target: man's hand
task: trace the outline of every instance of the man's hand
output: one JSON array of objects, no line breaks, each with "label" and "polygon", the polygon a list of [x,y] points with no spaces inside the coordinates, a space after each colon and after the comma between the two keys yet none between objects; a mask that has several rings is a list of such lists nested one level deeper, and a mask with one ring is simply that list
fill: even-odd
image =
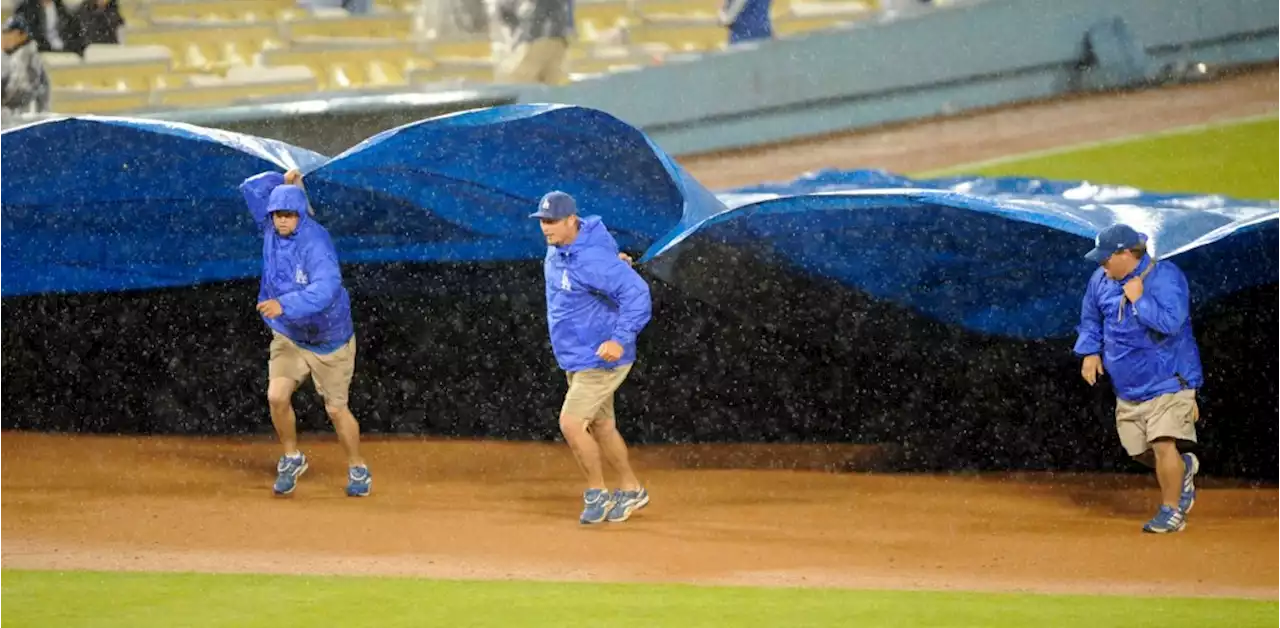
[{"label": "man's hand", "polygon": [[1124,284],[1123,289],[1125,295],[1129,303],[1136,303],[1139,298],[1144,294],[1144,288],[1143,279],[1139,277],[1130,280]]},{"label": "man's hand", "polygon": [[625,262],[630,266],[634,266],[633,260],[628,254],[624,252],[620,252],[618,255],[619,259]]},{"label": "man's hand", "polygon": [[1102,361],[1100,356],[1095,354],[1087,356],[1083,359],[1081,370],[1081,374],[1084,380],[1092,386],[1104,372]]},{"label": "man's hand", "polygon": [[284,179],[285,184],[294,185],[301,185],[302,175],[298,169],[291,169],[284,174]]},{"label": "man's hand", "polygon": [[281,304],[275,299],[257,303],[256,309],[263,315],[269,319],[275,319],[283,314],[283,310]]},{"label": "man's hand", "polygon": [[624,350],[621,344],[613,340],[610,340],[600,345],[596,353],[597,356],[608,362],[615,362],[622,357]]}]

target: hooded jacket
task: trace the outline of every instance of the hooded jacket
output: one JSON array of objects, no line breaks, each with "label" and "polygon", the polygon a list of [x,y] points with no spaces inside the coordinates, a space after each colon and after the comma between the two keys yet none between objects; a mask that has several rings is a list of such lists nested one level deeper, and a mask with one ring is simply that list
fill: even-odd
[{"label": "hooded jacket", "polygon": [[[258,298],[259,302],[274,299],[280,303],[284,314],[274,319],[262,318],[268,326],[308,350],[322,354],[330,353],[342,347],[354,334],[348,293],[343,285],[337,254],[327,230],[312,218],[305,193],[300,187],[284,184],[283,175],[275,172],[265,172],[245,180],[240,187],[248,207],[263,236],[263,267]],[[299,219],[297,229],[288,237],[279,236],[270,215],[276,209],[297,212]]]},{"label": "hooded jacket", "polygon": [[[1119,281],[1110,279],[1102,268],[1096,269],[1088,284],[1082,304],[1081,319],[1074,351],[1079,356],[1101,354],[1105,373],[1110,376],[1117,397],[1126,401],[1141,402],[1184,389],[1199,389],[1204,383],[1198,346],[1192,330],[1188,283],[1182,271],[1169,261],[1154,262],[1145,255],[1131,274]],[[1143,295],[1134,303],[1128,302],[1123,293],[1123,284],[1142,273],[1153,263],[1157,264],[1144,279]]]},{"label": "hooded jacket", "polygon": [[[558,365],[568,373],[591,369],[610,369],[633,363],[636,358],[636,338],[652,317],[649,287],[630,265],[618,258],[618,245],[598,216],[582,217],[579,235],[570,245],[549,247],[544,262],[547,319],[551,342]],[[617,362],[607,362],[595,355],[598,348],[608,340],[616,340],[625,350]]]},{"label": "hooded jacket", "polygon": [[[2,73],[2,105],[4,109],[20,113],[35,112],[44,112],[49,109],[50,91],[50,80],[35,40],[30,38],[23,44],[3,51]],[[5,30],[15,29],[30,33],[30,28],[20,15],[14,15],[5,26]]]}]

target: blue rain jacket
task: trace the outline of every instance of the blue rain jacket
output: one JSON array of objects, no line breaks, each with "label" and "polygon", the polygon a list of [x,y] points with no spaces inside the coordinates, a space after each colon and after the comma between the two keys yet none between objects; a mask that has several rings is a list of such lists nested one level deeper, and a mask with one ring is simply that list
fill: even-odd
[{"label": "blue rain jacket", "polygon": [[1198,347],[1192,330],[1188,282],[1182,271],[1170,261],[1159,261],[1144,279],[1144,292],[1135,304],[1124,299],[1123,284],[1142,273],[1154,261],[1145,256],[1134,272],[1120,281],[1111,280],[1100,267],[1095,271],[1088,284],[1082,304],[1081,319],[1074,351],[1079,357],[1101,353],[1105,373],[1110,376],[1117,397],[1132,402],[1141,402],[1184,389],[1199,389],[1203,384],[1203,374]]},{"label": "blue rain jacket", "polygon": [[770,12],[771,8],[771,0],[725,0],[722,4],[722,9],[730,20],[728,26],[730,44],[773,38],[773,32]]},{"label": "blue rain jacket", "polygon": [[[649,287],[630,265],[618,258],[618,245],[598,216],[583,217],[579,234],[573,243],[563,247],[549,246],[544,264],[547,318],[551,342],[558,365],[565,371],[574,372],[590,369],[610,369],[633,363],[636,358],[636,338],[651,318],[651,302]],[[596,356],[597,349],[607,340],[616,340],[625,350],[618,362],[609,363]]]},{"label": "blue rain jacket", "polygon": [[[348,294],[343,284],[337,255],[328,231],[311,217],[305,192],[297,186],[285,185],[283,175],[275,172],[265,172],[246,179],[240,187],[248,207],[263,236],[263,266],[258,302],[275,299],[282,305],[283,314],[275,319],[262,318],[268,326],[308,350],[322,354],[330,353],[342,347],[354,334]],[[274,210],[289,210],[299,213],[299,225],[290,237],[281,237],[276,231],[269,213]]]}]

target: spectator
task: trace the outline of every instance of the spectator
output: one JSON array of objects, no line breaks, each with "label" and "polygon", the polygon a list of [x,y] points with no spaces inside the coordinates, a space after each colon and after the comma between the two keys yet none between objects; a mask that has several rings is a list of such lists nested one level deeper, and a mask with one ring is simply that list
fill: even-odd
[{"label": "spectator", "polygon": [[50,88],[48,76],[29,25],[20,14],[16,14],[5,24],[2,37],[3,59],[2,97],[4,113],[44,112],[48,110]]},{"label": "spectator", "polygon": [[528,83],[561,84],[567,81],[565,65],[570,38],[573,33],[573,9],[571,0],[493,0],[493,12],[503,34],[507,51],[495,69],[496,80],[508,83]]},{"label": "spectator", "polygon": [[23,0],[15,10],[15,15],[21,15],[29,26],[30,35],[36,42],[40,52],[68,52],[83,56],[83,52],[86,45],[79,20],[64,5],[62,0]]},{"label": "spectator", "polygon": [[729,29],[728,41],[730,45],[748,41],[772,39],[773,35],[770,12],[771,8],[771,0],[726,0],[719,14],[719,23]]},{"label": "spectator", "polygon": [[77,10],[76,17],[80,23],[86,46],[93,44],[119,44],[118,29],[125,25],[125,21],[119,11],[118,0],[84,0]]}]

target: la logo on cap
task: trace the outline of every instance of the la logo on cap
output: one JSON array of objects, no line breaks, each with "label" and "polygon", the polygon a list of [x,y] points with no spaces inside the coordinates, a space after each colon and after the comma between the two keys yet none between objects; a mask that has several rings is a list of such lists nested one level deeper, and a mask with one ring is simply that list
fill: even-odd
[{"label": "la logo on cap", "polygon": [[549,209],[551,204],[551,203],[550,199],[544,199],[543,203],[542,204],[541,209]]}]

